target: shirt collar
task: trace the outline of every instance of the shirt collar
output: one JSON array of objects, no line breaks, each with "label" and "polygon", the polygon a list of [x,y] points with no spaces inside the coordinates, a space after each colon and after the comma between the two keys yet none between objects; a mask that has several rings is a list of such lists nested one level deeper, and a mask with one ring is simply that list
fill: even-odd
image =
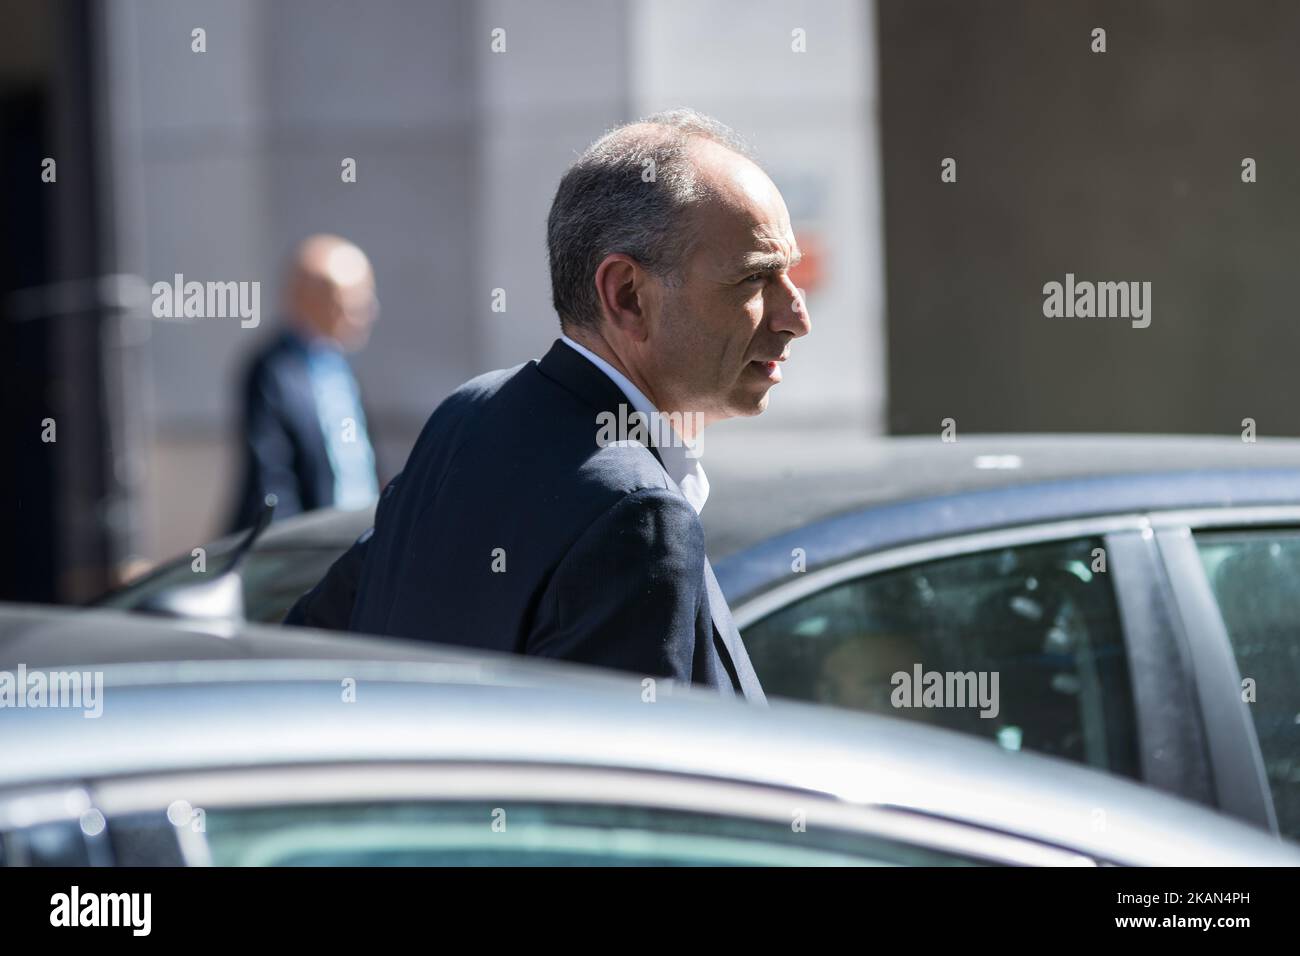
[{"label": "shirt collar", "polygon": [[342,348],[331,338],[311,332],[296,324],[291,324],[287,330],[288,337],[297,347],[310,356],[343,356]]},{"label": "shirt collar", "polygon": [[[651,442],[658,451],[666,472],[678,486],[697,514],[701,512],[709,493],[709,483],[699,457],[687,454],[691,449],[686,446],[685,441],[664,446],[655,441],[657,429],[649,428]],[[651,415],[657,412],[652,402],[621,372],[601,357],[562,333],[561,340],[600,369],[627,397],[634,410],[640,412],[649,420]]]}]

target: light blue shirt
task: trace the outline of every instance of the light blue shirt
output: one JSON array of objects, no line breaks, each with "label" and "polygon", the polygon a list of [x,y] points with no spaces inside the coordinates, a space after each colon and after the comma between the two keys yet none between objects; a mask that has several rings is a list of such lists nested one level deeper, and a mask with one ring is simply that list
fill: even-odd
[{"label": "light blue shirt", "polygon": [[372,505],[378,497],[374,452],[369,438],[358,386],[347,360],[333,344],[322,339],[304,343],[309,376],[324,440],[334,476],[334,506],[343,509],[360,509]]}]

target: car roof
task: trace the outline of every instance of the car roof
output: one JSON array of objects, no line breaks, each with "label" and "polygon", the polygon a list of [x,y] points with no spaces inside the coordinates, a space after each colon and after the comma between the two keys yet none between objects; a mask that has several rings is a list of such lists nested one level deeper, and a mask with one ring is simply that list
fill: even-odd
[{"label": "car roof", "polygon": [[[275,521],[265,529],[254,544],[254,551],[267,551],[317,549],[336,551],[344,549],[373,524],[374,506],[362,509],[348,509],[326,508],[295,515]],[[211,542],[207,547],[210,555],[225,553],[237,545],[248,532],[244,529]],[[190,560],[187,554],[182,560]]]},{"label": "car roof", "polygon": [[331,509],[295,515],[271,524],[259,539],[258,546],[269,549],[286,548],[334,548],[340,544],[349,545],[363,532],[373,524],[375,508],[371,506],[363,509]]},{"label": "car roof", "polygon": [[[1219,862],[1296,864],[1300,849],[1204,808],[1091,770],[914,723],[780,701],[766,709],[670,685],[650,704],[639,677],[523,658],[413,647],[276,629],[247,628],[235,659],[162,660],[138,643],[83,664],[104,674],[103,715],[92,720],[76,709],[11,709],[0,723],[0,788],[112,777],[245,767],[388,761],[534,763],[575,767],[643,770],[760,785],[972,823],[1120,862],[1169,864]],[[181,643],[194,637],[185,627],[128,615],[82,611],[49,613],[65,634],[96,630],[102,642],[117,644],[130,625],[163,624]],[[76,653],[49,652],[28,667],[76,669]],[[341,706],[338,687],[346,677],[356,680],[359,706]],[[53,641],[61,631],[51,628],[40,636]],[[28,627],[39,614],[19,612]]]},{"label": "car roof", "polygon": [[[382,660],[480,667],[492,660],[497,672],[507,672],[524,662],[514,655],[479,652],[427,642],[312,629],[216,621],[177,619],[131,611],[0,604],[0,670],[12,671],[21,664],[29,668],[95,668],[123,664],[161,664],[253,660]],[[600,679],[603,671],[557,662],[550,666],[565,680]]]},{"label": "car roof", "polygon": [[[1103,480],[1098,487],[1110,491],[1151,476],[1160,476],[1147,490],[1173,483],[1181,485],[1176,507],[1225,504],[1224,478],[1244,479],[1253,473],[1281,479],[1250,491],[1251,501],[1300,500],[1300,439],[1261,439],[1254,444],[1219,436],[1102,435],[971,435],[946,444],[938,436],[877,438],[842,432],[781,433],[747,442],[738,427],[716,439],[710,435],[704,458],[712,486],[703,514],[711,555],[722,557],[776,535],[841,513],[931,499],[952,498],[978,492],[1054,486],[1085,488],[1089,480]],[[1103,503],[1081,499],[1059,502],[1067,517],[1073,508],[1091,509]]]},{"label": "car roof", "polygon": [[[709,429],[704,460],[712,489],[702,515],[711,556],[716,562],[771,538],[843,514],[901,504],[954,499],[983,492],[1016,490],[1017,494],[971,501],[1012,501],[1058,490],[1026,512],[1029,521],[1046,512],[1061,519],[1127,507],[1158,508],[1218,507],[1231,504],[1300,503],[1300,439],[1262,438],[1253,443],[1226,436],[1113,435],[962,435],[949,444],[936,436],[876,437],[837,429],[763,432],[746,431],[746,422],[731,422]],[[373,522],[373,510],[347,511],[328,509],[277,521],[258,539],[257,550],[347,547]],[[1018,513],[992,516],[1005,524],[1022,520]]]},{"label": "car roof", "polygon": [[[1300,504],[1300,439],[1262,438],[1253,443],[1225,436],[1110,435],[969,435],[947,444],[937,436],[875,437],[835,430],[747,433],[743,422],[720,425],[709,431],[705,455],[711,490],[701,517],[718,582],[734,607],[789,579],[792,552],[800,548],[810,571],[864,554],[915,543],[997,529],[1104,515],[1192,509]],[[326,509],[274,523],[255,544],[258,552],[314,548],[341,553],[372,523],[373,512]],[[229,536],[211,547],[215,555],[237,540]]]},{"label": "car roof", "polygon": [[710,467],[711,494],[703,516],[719,583],[734,605],[789,577],[793,549],[802,549],[809,571],[883,549],[992,530],[1101,516],[1236,506],[1300,505],[1300,440],[1271,439],[1252,444],[1220,437],[1116,436],[973,436],[948,445],[935,438],[863,439],[838,440],[816,435],[797,437],[781,447],[781,465],[762,467],[754,453],[717,442],[706,454],[726,463]]}]

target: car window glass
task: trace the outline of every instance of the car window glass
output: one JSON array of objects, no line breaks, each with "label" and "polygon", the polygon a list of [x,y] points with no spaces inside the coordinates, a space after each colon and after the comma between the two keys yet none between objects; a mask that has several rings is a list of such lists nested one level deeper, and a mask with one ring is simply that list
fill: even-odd
[{"label": "car window glass", "polygon": [[1241,677],[1251,682],[1242,689],[1253,719],[1281,833],[1300,839],[1300,532],[1268,531],[1196,535],[1196,542],[1223,619]]},{"label": "car window glass", "polygon": [[978,860],[866,835],[715,814],[641,807],[510,801],[496,804],[469,802],[317,805],[209,810],[206,816],[206,835],[213,864],[221,866],[370,865],[688,865],[978,865]]},{"label": "car window glass", "polygon": [[[262,550],[249,553],[240,569],[245,607],[245,616],[250,622],[279,623],[297,598],[310,589],[322,578],[338,555],[336,551],[320,548],[305,548],[292,550]],[[196,570],[194,558],[180,559],[165,566],[142,579],[104,597],[97,603],[101,606],[125,610],[135,609],[149,597],[167,589],[198,583],[212,577],[226,566],[229,548],[207,552],[200,570]]]},{"label": "car window glass", "polygon": [[1042,752],[1136,778],[1139,772],[1132,693],[1120,620],[1100,540],[1090,538],[1000,549],[921,563],[846,582],[798,600],[746,628],[742,636],[767,694],[816,702],[932,724],[994,740],[1007,749]]},{"label": "car window glass", "polygon": [[298,598],[313,587],[324,577],[330,566],[339,557],[338,552],[324,549],[301,549],[292,551],[280,550],[257,552],[250,556],[241,572],[245,605],[245,615],[248,620],[263,623],[279,623]]},{"label": "car window glass", "polygon": [[200,555],[183,556],[159,566],[151,572],[103,596],[95,602],[97,606],[127,610],[136,608],[151,596],[165,590],[201,582],[212,578],[225,566],[233,545],[209,547]]},{"label": "car window glass", "polygon": [[80,826],[75,820],[39,824],[0,835],[0,865],[19,866],[83,867],[90,865],[85,839]]}]

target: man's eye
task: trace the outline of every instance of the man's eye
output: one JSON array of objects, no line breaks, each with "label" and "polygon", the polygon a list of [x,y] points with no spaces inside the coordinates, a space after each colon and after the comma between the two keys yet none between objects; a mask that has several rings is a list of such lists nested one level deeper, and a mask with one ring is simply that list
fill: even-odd
[{"label": "man's eye", "polygon": [[763,281],[767,278],[766,273],[755,273],[746,277],[743,281],[748,282]]}]

